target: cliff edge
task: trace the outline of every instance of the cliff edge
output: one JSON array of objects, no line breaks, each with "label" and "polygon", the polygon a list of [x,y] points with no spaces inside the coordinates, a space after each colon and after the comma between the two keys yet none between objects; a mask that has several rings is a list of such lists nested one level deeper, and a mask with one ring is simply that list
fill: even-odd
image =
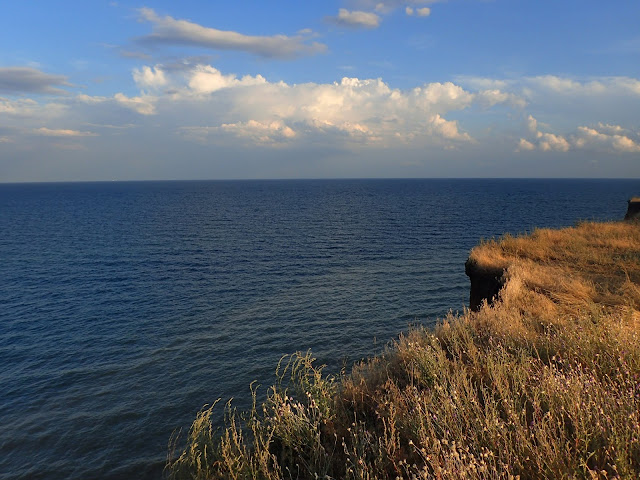
[{"label": "cliff edge", "polygon": [[[350,373],[338,376],[326,375],[309,353],[293,355],[279,364],[276,383],[266,391],[264,403],[241,415],[232,408],[209,407],[200,411],[178,453],[169,452],[168,477],[178,479],[296,478],[301,480],[334,479],[430,479],[459,480],[566,478],[577,479],[640,479],[640,223],[623,221],[612,223],[585,223],[561,230],[539,229],[528,235],[485,242],[471,250],[465,269],[471,278],[473,311],[447,315],[435,328],[417,328],[401,336],[381,354],[357,364]],[[226,427],[215,435],[213,414],[224,417]]]}]

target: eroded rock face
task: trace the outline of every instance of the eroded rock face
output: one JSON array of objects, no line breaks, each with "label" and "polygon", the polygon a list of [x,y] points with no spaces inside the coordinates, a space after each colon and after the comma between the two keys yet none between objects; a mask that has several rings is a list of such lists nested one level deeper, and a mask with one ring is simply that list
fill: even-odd
[{"label": "eroded rock face", "polygon": [[623,220],[640,220],[640,197],[632,197],[628,202],[628,206],[626,214]]},{"label": "eroded rock face", "polygon": [[485,300],[491,305],[497,297],[499,292],[504,285],[504,269],[483,268],[479,266],[471,260],[467,260],[465,264],[465,272],[471,281],[469,306],[472,311],[478,311]]}]

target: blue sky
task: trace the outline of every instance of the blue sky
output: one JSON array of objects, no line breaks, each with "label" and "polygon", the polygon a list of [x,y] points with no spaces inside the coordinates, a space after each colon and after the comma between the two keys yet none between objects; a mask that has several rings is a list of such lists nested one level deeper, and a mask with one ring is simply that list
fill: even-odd
[{"label": "blue sky", "polygon": [[259,178],[414,177],[640,177],[640,2],[626,0],[596,1],[440,0],[425,1],[367,0],[311,2],[207,2],[51,1],[36,0],[2,5],[0,14],[0,182],[29,181]]}]

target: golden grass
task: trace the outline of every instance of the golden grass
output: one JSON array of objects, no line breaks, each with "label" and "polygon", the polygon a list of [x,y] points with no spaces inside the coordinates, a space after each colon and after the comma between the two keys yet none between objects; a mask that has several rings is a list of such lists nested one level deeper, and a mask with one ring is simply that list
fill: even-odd
[{"label": "golden grass", "polygon": [[472,250],[470,260],[490,268],[504,268],[506,281],[497,303],[474,312],[446,316],[435,329],[416,329],[396,340],[384,354],[356,366],[349,375],[339,379],[324,375],[310,355],[295,354],[278,367],[278,380],[261,406],[241,415],[226,407],[226,428],[216,436],[211,431],[212,408],[204,409],[194,423],[180,455],[169,457],[167,469],[170,478],[211,479],[215,478],[378,479],[392,478],[423,479],[569,479],[640,478],[640,225],[620,223],[602,224],[587,223],[563,230],[535,230],[531,235],[486,242]]}]

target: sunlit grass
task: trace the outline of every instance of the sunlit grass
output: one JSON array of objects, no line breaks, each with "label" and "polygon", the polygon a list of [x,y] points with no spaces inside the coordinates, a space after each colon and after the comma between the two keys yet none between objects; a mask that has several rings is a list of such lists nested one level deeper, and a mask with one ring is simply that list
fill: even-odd
[{"label": "sunlit grass", "polygon": [[[355,367],[349,375],[338,378],[325,375],[309,354],[296,354],[283,360],[277,370],[277,378],[264,403],[243,414],[217,406],[205,408],[196,419],[178,455],[171,455],[166,469],[171,478],[350,479],[404,478],[439,479],[640,478],[640,225],[617,223],[605,224],[586,223],[565,230],[537,230],[528,236],[486,242],[471,251],[471,260],[483,266],[504,268],[506,281],[498,302],[474,312],[446,316],[435,329],[416,329],[397,339],[383,354]],[[226,427],[217,433],[212,431],[211,415],[225,415]]]}]

